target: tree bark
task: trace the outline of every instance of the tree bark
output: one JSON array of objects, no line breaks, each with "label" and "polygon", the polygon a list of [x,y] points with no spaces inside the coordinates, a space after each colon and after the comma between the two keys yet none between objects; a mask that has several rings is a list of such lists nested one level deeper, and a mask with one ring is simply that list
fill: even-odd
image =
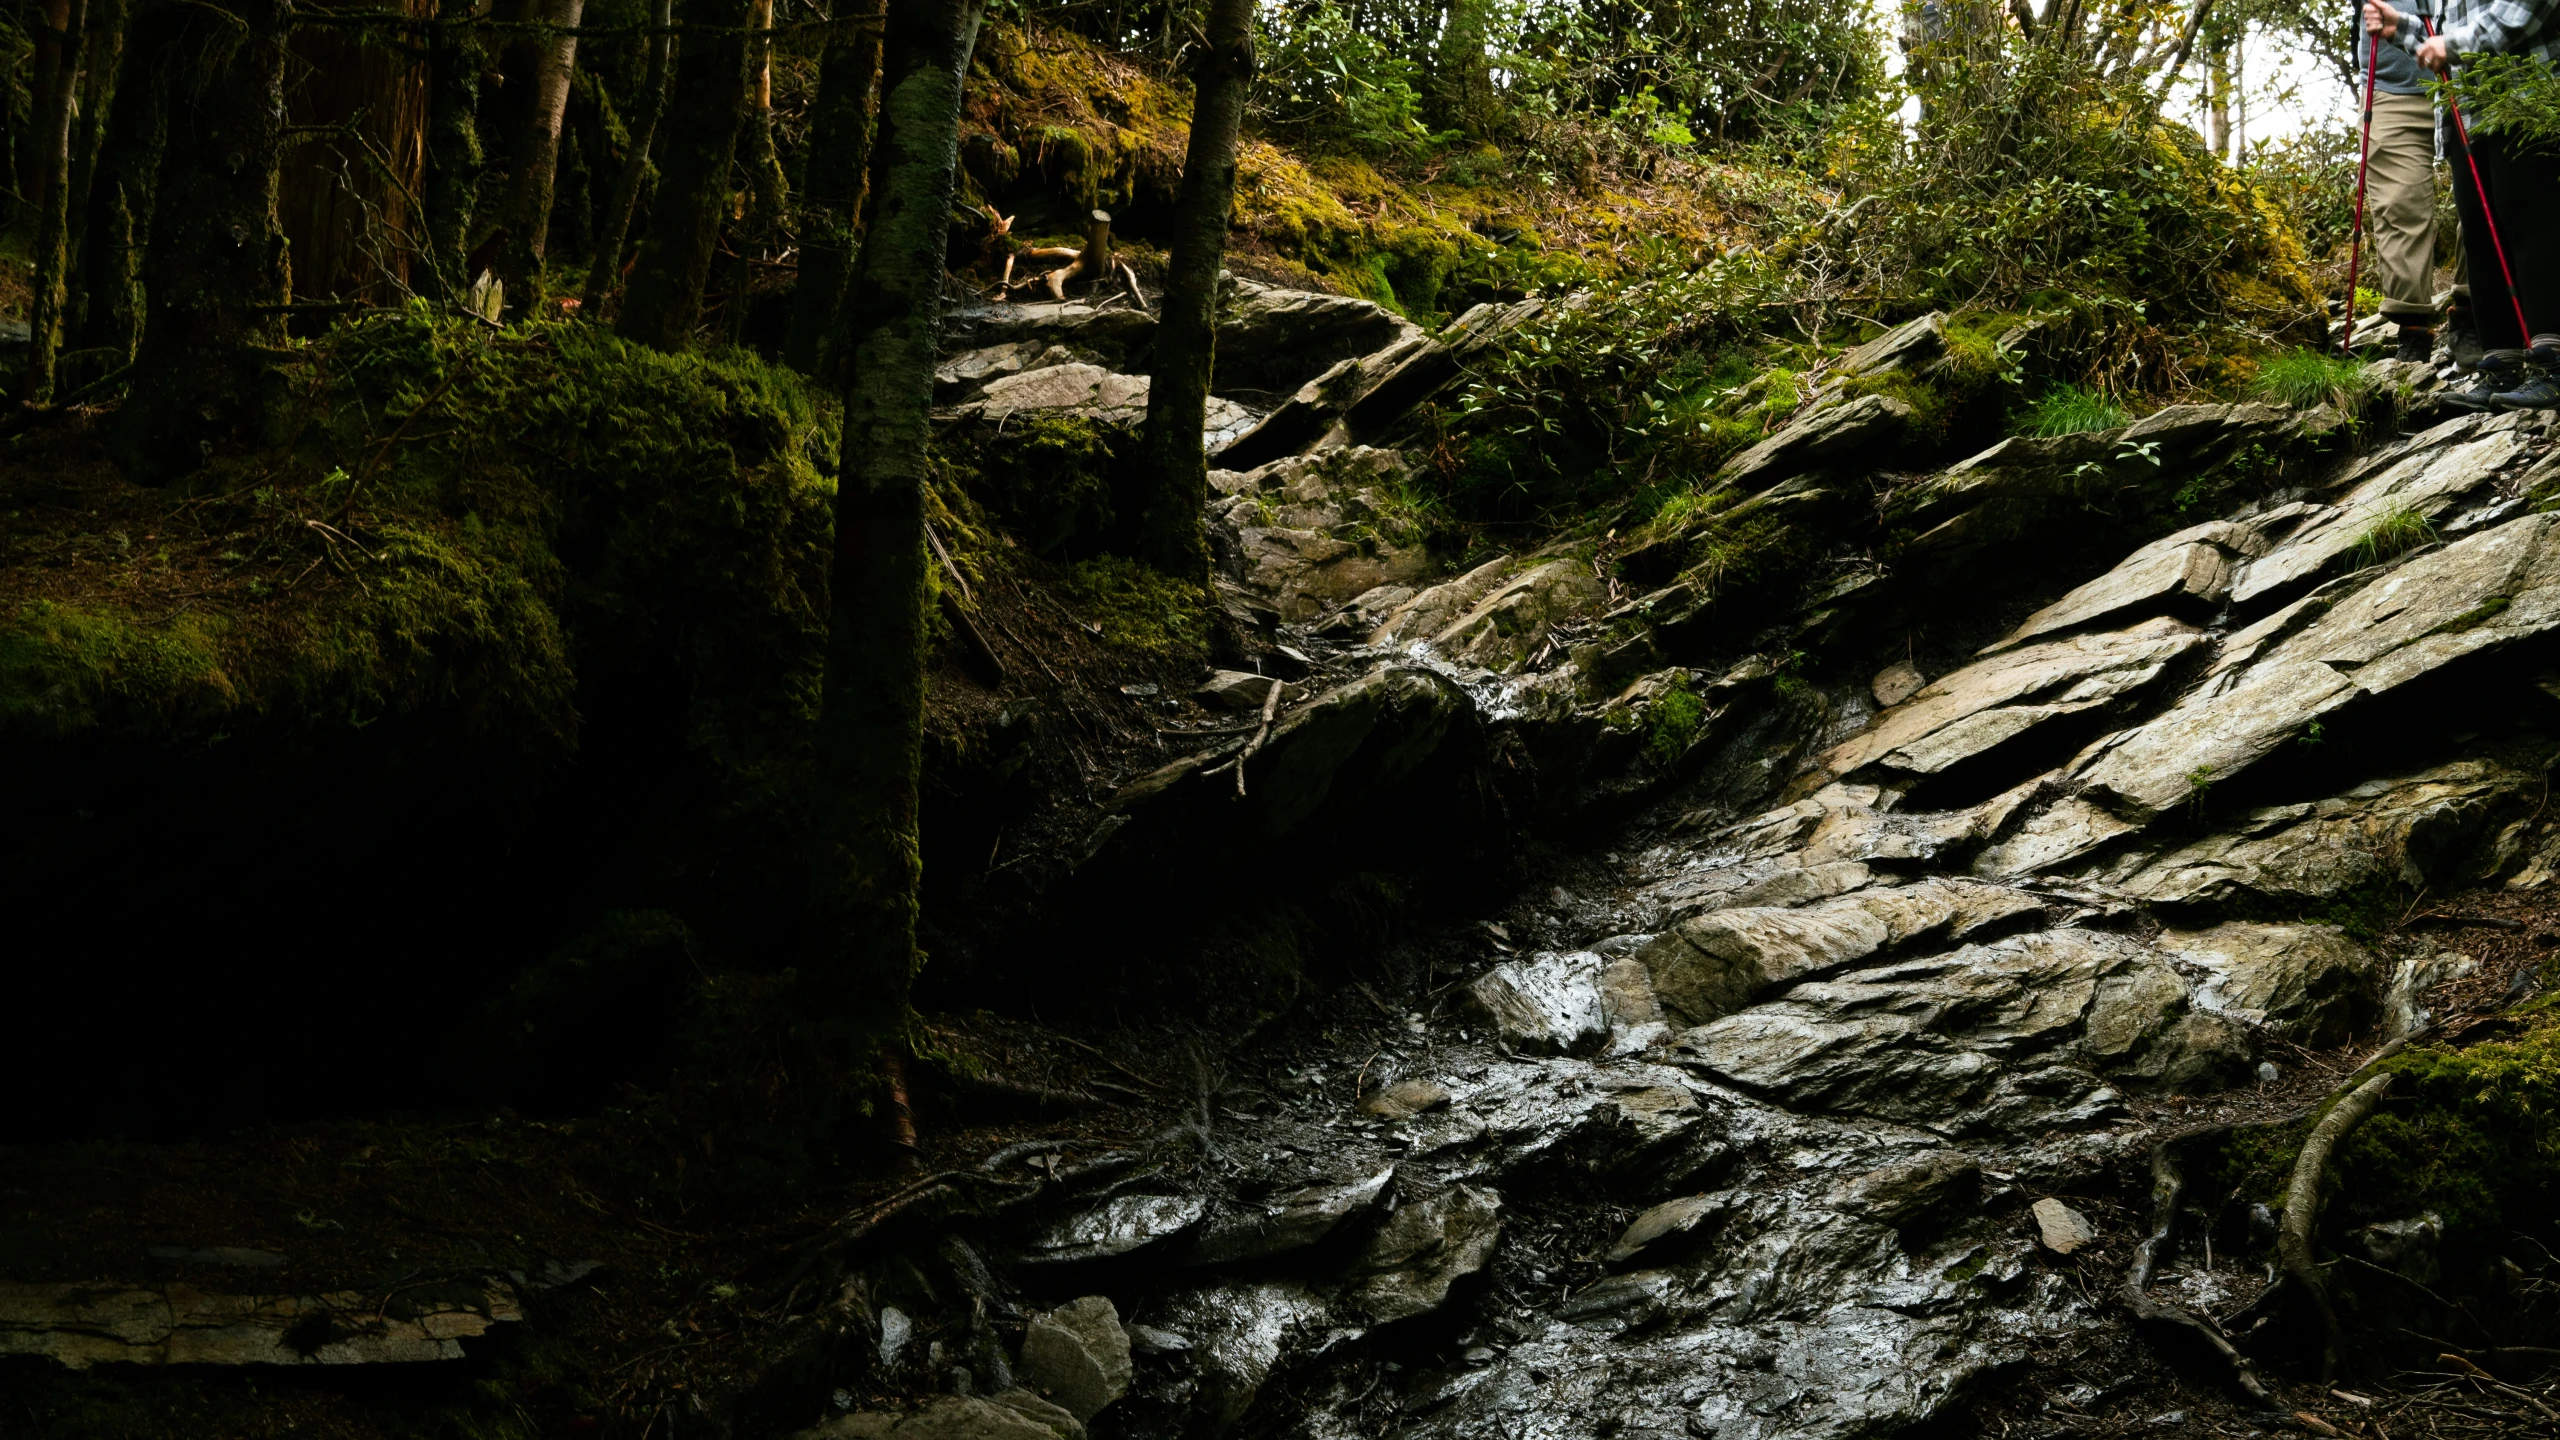
[{"label": "tree bark", "polygon": [[700,319],[702,297],[729,205],[728,175],[748,96],[746,24],[751,0],[689,0],[686,17],[693,29],[679,56],[669,112],[670,138],[647,237],[635,265],[618,322],[620,335],[663,351],[688,348]]},{"label": "tree bark", "polygon": [[847,305],[851,375],[844,399],[827,642],[816,743],[817,777],[811,820],[812,866],[805,946],[816,1000],[856,1044],[893,1058],[905,1049],[909,987],[919,962],[915,935],[920,874],[917,813],[930,593],[925,515],[932,386],[963,83],[985,0],[897,0],[889,7],[879,116],[863,246]]},{"label": "tree bark", "polygon": [[477,17],[483,0],[443,0],[430,44],[428,115],[422,203],[426,211],[425,265],[413,277],[413,289],[430,299],[461,302],[476,277],[463,273],[473,242],[477,189],[486,162],[477,125],[480,77],[487,62],[484,39],[461,23]]},{"label": "tree bark", "polygon": [[78,268],[82,301],[78,334],[81,348],[110,350],[113,364],[130,362],[140,337],[143,320],[142,266],[153,209],[157,173],[165,140],[172,51],[183,22],[179,6],[142,0],[132,14],[115,97],[99,144]]},{"label": "tree bark", "polygon": [[86,0],[69,0],[59,43],[52,46],[55,70],[44,78],[44,106],[33,127],[44,185],[39,192],[38,229],[30,311],[30,348],[18,395],[22,405],[50,401],[61,336],[61,314],[66,292],[72,124],[87,17]]},{"label": "tree bark", "polygon": [[881,69],[883,0],[863,0],[855,14],[867,24],[850,39],[832,42],[824,54],[812,116],[808,152],[801,188],[800,263],[784,353],[786,362],[806,374],[820,376],[841,305],[855,239],[855,222],[861,210],[873,136],[873,93]]},{"label": "tree bark", "polygon": [[753,262],[780,220],[788,192],[775,143],[771,97],[771,47],[769,33],[773,18],[773,0],[753,0],[749,23],[756,35],[750,37],[750,86],[744,150],[741,161],[746,188],[746,211],[732,240],[737,258],[725,315],[728,344],[742,345],[752,298]]},{"label": "tree bark", "polygon": [[1175,208],[1165,295],[1153,345],[1149,402],[1142,437],[1144,492],[1137,521],[1139,557],[1169,574],[1206,580],[1210,561],[1203,526],[1208,466],[1202,437],[1213,361],[1217,291],[1233,203],[1238,133],[1253,71],[1252,0],[1211,0],[1206,45],[1195,73],[1195,94],[1184,173]]},{"label": "tree bark", "polygon": [[86,79],[72,143],[69,245],[71,254],[70,295],[65,312],[67,343],[78,336],[85,313],[85,237],[91,212],[91,197],[120,76],[124,44],[131,17],[131,0],[92,0],[84,65]]},{"label": "tree bark", "polygon": [[71,0],[41,0],[29,7],[33,42],[30,76],[29,138],[17,156],[20,192],[39,217],[44,213],[50,177],[50,151],[45,144],[46,118],[57,105],[56,78],[61,73],[63,45],[66,35],[77,43],[70,24]]},{"label": "tree bark", "polygon": [[[417,50],[403,42],[336,25],[304,25],[294,29],[287,120],[304,137],[286,151],[279,181],[278,214],[288,242],[295,300],[397,305],[408,291],[412,259],[422,243],[413,201],[422,179],[430,111],[427,68]],[[396,0],[384,8],[419,19],[433,12],[433,0]],[[329,312],[306,312],[295,329],[312,335],[326,329]],[[373,0],[325,0],[328,8],[374,7]]]},{"label": "tree bark", "polygon": [[649,156],[665,106],[672,37],[668,31],[672,18],[672,0],[652,0],[648,62],[642,89],[627,117],[627,146],[603,220],[583,301],[591,317],[618,283],[629,229],[649,167]]},{"label": "tree bark", "polygon": [[541,302],[545,277],[544,262],[557,171],[563,121],[576,62],[577,35],[585,0],[542,0],[535,8],[535,18],[559,30],[540,32],[521,128],[511,149],[508,195],[501,221],[509,233],[498,270],[505,287],[507,313],[511,318],[525,315]]},{"label": "tree bark", "polygon": [[188,0],[179,53],[199,56],[172,90],[169,135],[160,166],[152,235],[144,266],[149,303],[130,393],[109,438],[119,463],[142,483],[159,483],[193,471],[218,448],[256,426],[267,351],[283,342],[282,311],[290,286],[286,247],[277,214],[278,170],[284,129],[289,0]]},{"label": "tree bark", "polygon": [[1433,59],[1433,97],[1439,122],[1472,138],[1483,138],[1493,114],[1490,62],[1486,53],[1489,24],[1490,0],[1451,0]]}]

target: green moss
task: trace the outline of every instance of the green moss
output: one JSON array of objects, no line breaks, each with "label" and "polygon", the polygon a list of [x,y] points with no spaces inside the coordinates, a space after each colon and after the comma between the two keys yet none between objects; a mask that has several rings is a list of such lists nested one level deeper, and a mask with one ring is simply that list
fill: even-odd
[{"label": "green moss", "polygon": [[2465,632],[2503,613],[2510,608],[2512,601],[2506,596],[2492,598],[2480,605],[2438,626],[2431,634],[2453,634]]},{"label": "green moss", "polygon": [[1703,701],[1689,691],[1685,674],[1673,682],[1672,687],[1655,700],[1648,718],[1647,750],[1656,763],[1667,768],[1678,761],[1703,726],[1706,712]]},{"label": "green moss", "polygon": [[1068,568],[1059,587],[1101,631],[1105,644],[1155,653],[1206,647],[1215,599],[1205,587],[1168,576],[1136,561],[1114,556],[1098,556]]},{"label": "green moss", "polygon": [[219,714],[239,702],[238,690],[224,667],[220,619],[180,615],[159,626],[123,611],[30,599],[0,621],[0,728],[71,733],[117,723],[170,727],[201,714]]},{"label": "green moss", "polygon": [[2458,1049],[2415,1047],[2385,1064],[2400,1076],[2388,1105],[2358,1130],[2336,1159],[2342,1192],[2369,1218],[2434,1210],[2444,1218],[2450,1235],[2477,1242],[2499,1242],[2515,1229],[2546,1233],[2560,1195],[2560,1025],[2546,1024],[2514,1039],[2488,1041]]},{"label": "green moss", "polygon": [[1113,525],[1114,474],[1130,447],[1125,431],[1083,417],[1038,411],[955,439],[956,458],[972,472],[967,485],[992,518],[1035,554],[1047,555],[1096,542]]}]

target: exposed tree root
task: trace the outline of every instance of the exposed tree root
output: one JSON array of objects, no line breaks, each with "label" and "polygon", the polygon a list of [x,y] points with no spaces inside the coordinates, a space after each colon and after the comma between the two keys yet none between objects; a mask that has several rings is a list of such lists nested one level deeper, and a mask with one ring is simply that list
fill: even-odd
[{"label": "exposed tree root", "polygon": [[2323,1328],[2322,1382],[2334,1383],[2343,1358],[2344,1336],[2313,1253],[2312,1237],[2319,1209],[2319,1189],[2331,1154],[2378,1106],[2390,1091],[2393,1074],[2385,1073],[2368,1079],[2336,1103],[2315,1125],[2299,1153],[2290,1178],[2278,1249],[2286,1284],[2307,1296]]},{"label": "exposed tree root", "polygon": [[2153,1298],[2147,1293],[2159,1255],[2171,1238],[2185,1182],[2172,1154],[2176,1140],[2163,1140],[2154,1147],[2151,1157],[2153,1220],[2151,1232],[2137,1245],[2122,1297],[2136,1320],[2148,1326],[2175,1326],[2199,1337],[2226,1362],[2238,1387],[2261,1404],[2271,1403],[2271,1395],[2247,1358],[2211,1320]]}]

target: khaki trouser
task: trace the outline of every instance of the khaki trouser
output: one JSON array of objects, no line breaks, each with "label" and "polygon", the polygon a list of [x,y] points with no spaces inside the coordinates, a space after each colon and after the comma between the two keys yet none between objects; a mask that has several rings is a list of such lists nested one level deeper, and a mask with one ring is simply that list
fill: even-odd
[{"label": "khaki trouser", "polygon": [[2393,320],[2432,323],[2434,315],[2435,119],[2433,104],[2426,96],[2375,94],[2368,176],[2368,272],[2371,286],[2384,297],[2380,313]]}]

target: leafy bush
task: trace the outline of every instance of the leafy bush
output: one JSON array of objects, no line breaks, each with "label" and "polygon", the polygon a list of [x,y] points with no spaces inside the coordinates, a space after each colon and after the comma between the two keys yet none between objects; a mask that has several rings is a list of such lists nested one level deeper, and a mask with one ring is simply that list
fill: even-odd
[{"label": "leafy bush", "polygon": [[2014,428],[2017,434],[2040,437],[2053,437],[2119,428],[2131,423],[2131,413],[2101,392],[2072,385],[2060,385],[2048,390],[2028,408]]},{"label": "leafy bush", "polygon": [[1422,121],[1421,66],[1392,50],[1333,0],[1318,0],[1301,8],[1263,11],[1263,34],[1253,104],[1260,119],[1269,127],[1307,139],[1338,144],[1370,157],[1408,154],[1430,145],[1436,137]]}]

